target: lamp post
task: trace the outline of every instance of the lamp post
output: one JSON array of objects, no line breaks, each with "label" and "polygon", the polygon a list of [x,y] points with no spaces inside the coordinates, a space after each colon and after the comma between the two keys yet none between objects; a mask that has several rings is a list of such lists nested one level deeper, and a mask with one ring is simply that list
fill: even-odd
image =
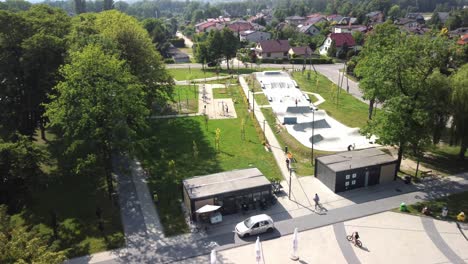
[{"label": "lamp post", "polygon": [[314,125],[315,121],[315,109],[312,109],[313,117],[312,124],[312,128],[311,132],[312,130],[311,145],[311,164],[313,167],[314,163],[314,145],[313,147],[314,139],[314,131],[315,123]]},{"label": "lamp post", "polygon": [[252,93],[252,109],[253,117],[255,117],[255,111],[254,113],[255,105],[254,92],[253,87],[251,91]]},{"label": "lamp post", "polygon": [[289,173],[290,171],[289,180],[289,192],[288,196],[289,200],[291,200],[291,196],[292,182],[292,176],[293,168],[290,164]]}]

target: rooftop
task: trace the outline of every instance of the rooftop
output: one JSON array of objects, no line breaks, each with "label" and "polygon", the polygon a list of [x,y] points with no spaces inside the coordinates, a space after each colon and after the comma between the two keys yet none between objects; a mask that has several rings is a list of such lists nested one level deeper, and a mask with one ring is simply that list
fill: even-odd
[{"label": "rooftop", "polygon": [[335,40],[336,47],[341,47],[346,43],[347,46],[350,47],[355,46],[356,44],[353,37],[351,33],[333,33],[329,34],[329,36],[334,42]]},{"label": "rooftop", "polygon": [[259,42],[259,44],[263,52],[288,52],[290,48],[289,41],[287,40],[267,40]]},{"label": "rooftop", "polygon": [[367,149],[358,150],[352,151],[348,151],[319,157],[317,160],[329,167],[332,170],[336,172],[341,171],[348,170],[354,168],[359,168],[392,162],[396,160],[393,157],[375,148],[369,148]]},{"label": "rooftop", "polygon": [[183,181],[183,184],[190,198],[195,199],[207,197],[211,197],[218,194],[227,193],[263,186],[270,186],[271,184],[265,176],[256,168],[251,168],[247,169],[237,170],[217,173],[203,176],[197,176]]}]

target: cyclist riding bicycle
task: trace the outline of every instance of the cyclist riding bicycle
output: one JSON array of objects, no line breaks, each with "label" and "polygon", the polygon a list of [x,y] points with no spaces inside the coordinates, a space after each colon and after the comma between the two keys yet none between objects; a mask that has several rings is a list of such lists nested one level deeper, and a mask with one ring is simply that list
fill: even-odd
[{"label": "cyclist riding bicycle", "polygon": [[359,240],[359,236],[358,232],[355,232],[351,235],[353,236],[354,244],[356,244],[356,241]]}]

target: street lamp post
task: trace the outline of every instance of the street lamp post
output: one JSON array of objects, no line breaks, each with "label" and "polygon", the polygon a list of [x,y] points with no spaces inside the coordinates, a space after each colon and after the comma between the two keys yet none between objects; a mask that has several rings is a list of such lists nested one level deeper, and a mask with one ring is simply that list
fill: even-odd
[{"label": "street lamp post", "polygon": [[251,90],[252,94],[252,109],[253,117],[255,117],[255,111],[254,113],[255,107],[255,102],[254,95],[254,91],[253,89]]},{"label": "street lamp post", "polygon": [[313,167],[314,163],[314,145],[313,147],[314,141],[314,131],[315,123],[314,125],[315,121],[315,109],[312,109],[313,117],[312,125],[312,129],[311,146],[311,164]]}]

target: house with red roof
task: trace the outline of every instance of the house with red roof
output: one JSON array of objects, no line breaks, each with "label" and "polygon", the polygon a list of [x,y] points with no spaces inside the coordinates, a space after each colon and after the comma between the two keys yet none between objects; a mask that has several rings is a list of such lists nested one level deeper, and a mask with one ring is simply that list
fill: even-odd
[{"label": "house with red roof", "polygon": [[465,45],[468,44],[468,34],[466,34],[462,36],[461,37],[457,42],[457,44],[461,45]]},{"label": "house with red roof", "polygon": [[322,45],[319,49],[319,53],[322,55],[327,55],[328,51],[333,41],[335,43],[337,50],[337,54],[344,48],[352,49],[357,50],[358,46],[357,48],[355,41],[352,36],[351,33],[332,33],[328,35],[326,39]]},{"label": "house with red roof", "polygon": [[241,20],[236,20],[238,21],[234,21],[227,25],[228,28],[236,34],[237,34],[244,31],[253,30],[254,28],[254,27],[250,22]]},{"label": "house with red roof", "polygon": [[261,41],[257,43],[255,50],[255,51],[257,58],[264,59],[283,59],[288,58],[288,54],[290,47],[289,41],[287,40],[264,40],[266,41]]}]

